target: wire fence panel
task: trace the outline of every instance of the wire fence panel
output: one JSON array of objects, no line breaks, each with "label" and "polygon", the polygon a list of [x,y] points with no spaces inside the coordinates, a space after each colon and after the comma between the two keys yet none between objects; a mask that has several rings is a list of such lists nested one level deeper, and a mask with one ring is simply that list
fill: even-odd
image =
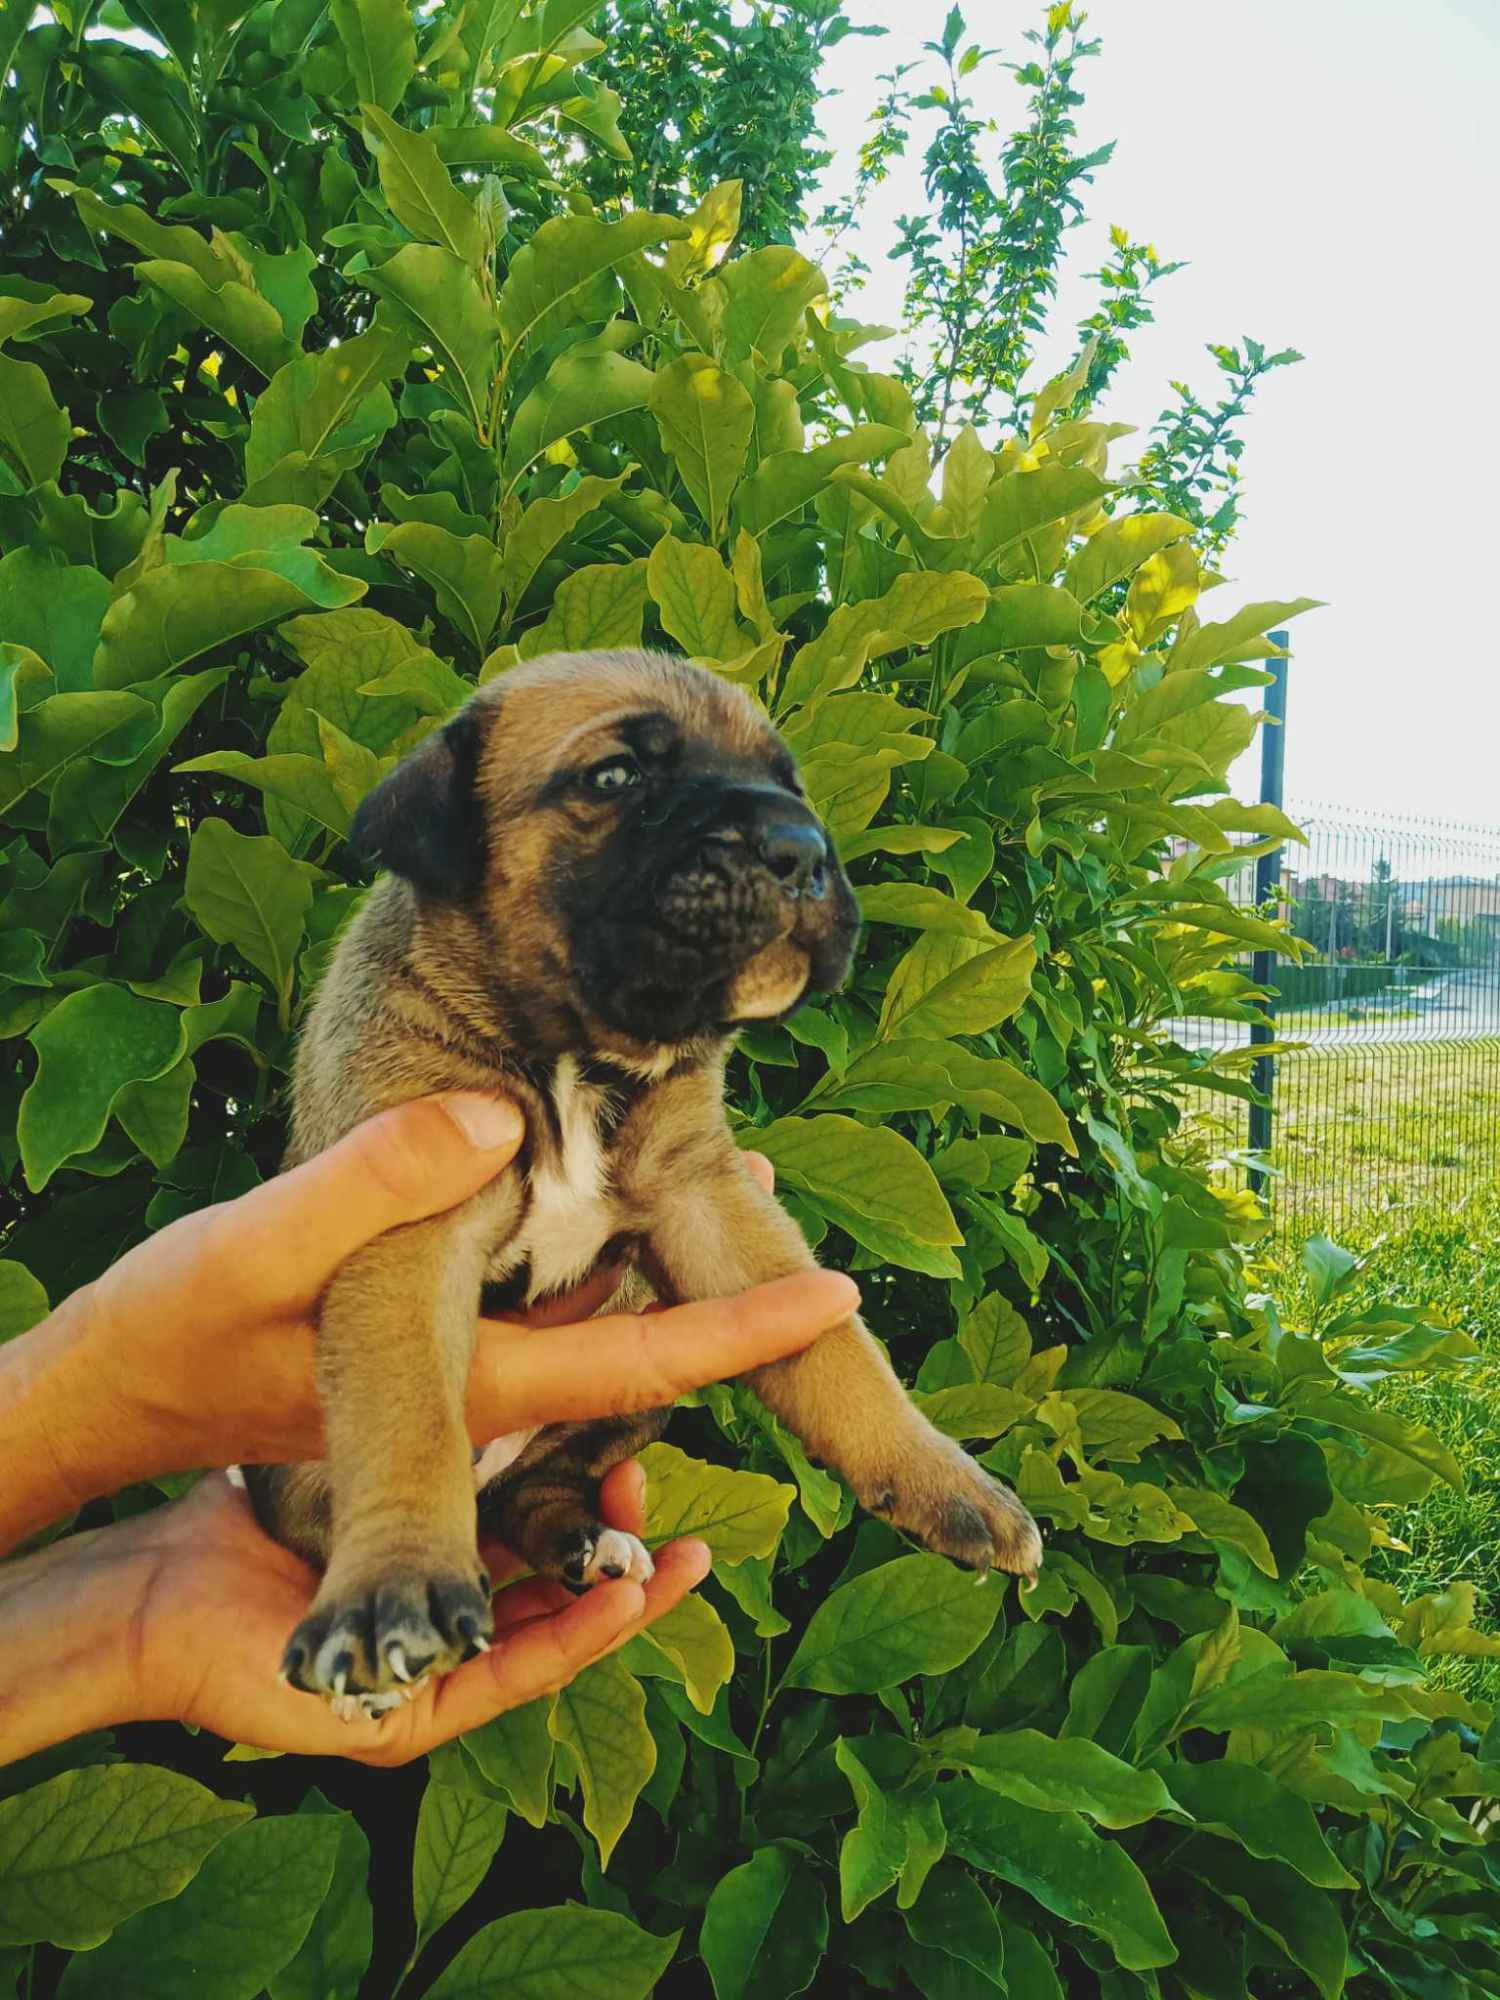
[{"label": "wire fence panel", "polygon": [[[1313,1231],[1368,1233],[1422,1201],[1453,1203],[1500,1171],[1500,830],[1292,801],[1286,810],[1307,835],[1307,845],[1286,847],[1280,857],[1279,905],[1291,928],[1310,948],[1301,964],[1278,956],[1265,976],[1275,989],[1276,1049],[1269,1068],[1272,1110],[1265,1185],[1278,1237],[1296,1244]],[[1244,1051],[1252,1040],[1247,1023],[1195,1016],[1173,1024],[1184,1047]],[[1250,1125],[1244,1109],[1214,1112],[1226,1156],[1243,1170]],[[1256,906],[1254,865],[1248,864],[1224,886],[1242,907]]]}]

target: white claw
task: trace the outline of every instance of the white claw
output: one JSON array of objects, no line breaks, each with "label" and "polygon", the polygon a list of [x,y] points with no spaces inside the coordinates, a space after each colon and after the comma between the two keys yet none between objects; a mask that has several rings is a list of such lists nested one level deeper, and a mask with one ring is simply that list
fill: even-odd
[{"label": "white claw", "polygon": [[392,1641],[387,1648],[387,1661],[391,1671],[400,1682],[410,1683],[412,1678],[402,1646],[399,1641]]},{"label": "white claw", "polygon": [[347,1672],[341,1670],[335,1675],[333,1684],[335,1696],[341,1699],[345,1696],[348,1678]]},{"label": "white claw", "polygon": [[492,1642],[482,1637],[476,1636],[471,1642],[480,1654],[488,1654],[492,1649]]}]

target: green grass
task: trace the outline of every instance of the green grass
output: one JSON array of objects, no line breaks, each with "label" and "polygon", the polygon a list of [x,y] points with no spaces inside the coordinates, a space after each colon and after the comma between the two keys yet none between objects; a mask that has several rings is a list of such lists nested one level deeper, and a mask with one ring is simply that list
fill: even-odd
[{"label": "green grass", "polygon": [[[1390,1381],[1378,1392],[1395,1412],[1430,1426],[1457,1459],[1467,1478],[1463,1494],[1439,1484],[1420,1504],[1392,1513],[1389,1527],[1408,1552],[1388,1551],[1378,1567],[1408,1600],[1455,1580],[1471,1581],[1478,1591],[1476,1623],[1482,1631],[1500,1632],[1500,1180],[1494,1180],[1451,1202],[1432,1202],[1402,1212],[1397,1232],[1375,1217],[1340,1231],[1337,1239],[1356,1251],[1378,1246],[1349,1303],[1399,1302],[1427,1306],[1463,1328],[1481,1346],[1481,1359],[1454,1375],[1405,1383]],[[1436,1662],[1436,1678],[1480,1700],[1500,1704],[1500,1662],[1454,1657]],[[1283,1268],[1275,1289],[1294,1312],[1308,1304],[1299,1271]]]},{"label": "green grass", "polygon": [[1285,1226],[1295,1240],[1322,1229],[1336,1237],[1356,1226],[1370,1236],[1384,1228],[1405,1230],[1428,1205],[1452,1206],[1500,1174],[1500,1041],[1305,1051],[1279,1060],[1271,1158],[1281,1175],[1278,1192]]}]

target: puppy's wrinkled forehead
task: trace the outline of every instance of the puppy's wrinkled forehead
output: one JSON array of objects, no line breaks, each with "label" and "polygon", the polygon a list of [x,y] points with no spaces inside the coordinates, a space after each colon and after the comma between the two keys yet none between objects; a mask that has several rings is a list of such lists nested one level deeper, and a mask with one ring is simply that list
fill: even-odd
[{"label": "puppy's wrinkled forehead", "polygon": [[[513,668],[491,685],[497,710],[488,724],[481,764],[483,786],[497,805],[539,795],[559,767],[623,748],[664,750],[671,739],[729,762],[765,763],[781,749],[769,719],[748,694],[709,671],[663,654],[635,651],[618,652],[554,655]],[[659,740],[643,745],[638,739],[643,731]]]}]

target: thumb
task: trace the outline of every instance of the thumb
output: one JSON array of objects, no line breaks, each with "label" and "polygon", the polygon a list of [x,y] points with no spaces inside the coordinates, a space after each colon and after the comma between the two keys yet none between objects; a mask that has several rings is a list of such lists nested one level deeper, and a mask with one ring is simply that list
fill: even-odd
[{"label": "thumb", "polygon": [[387,1230],[451,1208],[481,1189],[514,1159],[524,1135],[524,1120],[515,1103],[497,1096],[468,1092],[441,1094],[395,1106],[364,1121],[328,1150],[232,1203],[240,1269],[248,1275],[264,1255],[279,1298],[315,1297],[348,1255]]}]

